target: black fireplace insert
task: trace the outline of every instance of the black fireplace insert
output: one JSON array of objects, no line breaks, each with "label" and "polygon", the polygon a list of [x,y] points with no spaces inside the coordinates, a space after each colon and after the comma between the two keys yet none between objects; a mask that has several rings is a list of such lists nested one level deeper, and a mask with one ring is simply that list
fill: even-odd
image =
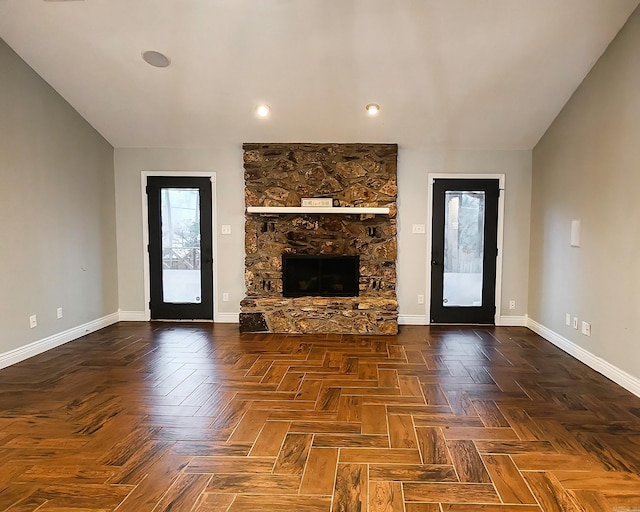
[{"label": "black fireplace insert", "polygon": [[282,254],[283,297],[324,296],[322,297],[340,297],[359,296],[359,256],[312,255]]}]

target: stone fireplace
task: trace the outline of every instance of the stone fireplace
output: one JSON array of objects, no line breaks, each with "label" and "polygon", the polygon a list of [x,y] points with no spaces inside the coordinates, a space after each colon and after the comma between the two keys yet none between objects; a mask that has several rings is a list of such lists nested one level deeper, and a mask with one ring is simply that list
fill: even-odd
[{"label": "stone fireplace", "polygon": [[[241,332],[393,334],[397,333],[396,252],[397,144],[269,144],[244,144],[245,203],[247,207],[300,207],[302,198],[331,198],[335,208],[388,207],[389,214],[352,213],[327,208],[315,213],[286,209],[286,213],[267,210],[260,213],[245,213],[245,280],[247,295],[241,302],[240,327]],[[302,288],[309,286],[309,296],[300,290],[290,296],[283,296],[283,254],[285,261],[305,260],[304,256],[315,256],[332,270],[336,256],[345,256],[344,261],[357,261],[356,293],[341,293],[319,292],[315,282],[320,278],[306,276]],[[346,285],[331,283],[323,287],[337,289]]]}]

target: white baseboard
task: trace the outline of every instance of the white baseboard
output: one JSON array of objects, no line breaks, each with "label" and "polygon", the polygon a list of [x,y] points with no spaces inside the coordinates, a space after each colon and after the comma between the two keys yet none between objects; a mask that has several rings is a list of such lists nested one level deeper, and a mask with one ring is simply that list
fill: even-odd
[{"label": "white baseboard", "polygon": [[[150,321],[150,319],[144,311],[127,311],[119,310],[119,321]],[[215,316],[215,322],[220,323],[239,323],[239,313],[217,313]]]},{"label": "white baseboard", "polygon": [[595,355],[571,341],[532,319],[528,317],[527,327],[559,348],[571,355],[591,368],[605,376],[637,396],[640,397],[640,379],[629,374],[614,365]]},{"label": "white baseboard", "polygon": [[[429,321],[427,315],[401,315],[397,316],[399,325],[429,325]],[[120,321],[150,321],[144,311],[124,311],[120,310],[119,314]],[[499,320],[501,326],[527,326],[527,316],[502,316]],[[215,322],[220,323],[239,323],[239,313],[217,313],[215,316]]]},{"label": "white baseboard", "polygon": [[[425,315],[398,315],[398,321],[399,325],[430,325],[429,318]],[[527,327],[527,315],[523,316],[500,316],[496,325],[503,326],[518,326]]]},{"label": "white baseboard", "polygon": [[429,321],[427,315],[398,315],[398,321],[399,325],[429,325]]},{"label": "white baseboard", "polygon": [[528,327],[528,318],[525,314],[524,316],[500,316],[498,320],[498,326],[513,326]]},{"label": "white baseboard", "polygon": [[215,316],[215,322],[218,323],[239,323],[239,313],[217,313]]},{"label": "white baseboard", "polygon": [[0,369],[7,367],[37,355],[86,335],[113,324],[119,322],[119,313],[114,313],[101,318],[36,341],[29,344],[7,352],[0,354]]},{"label": "white baseboard", "polygon": [[127,311],[119,310],[119,321],[148,321],[149,319],[145,311]]}]

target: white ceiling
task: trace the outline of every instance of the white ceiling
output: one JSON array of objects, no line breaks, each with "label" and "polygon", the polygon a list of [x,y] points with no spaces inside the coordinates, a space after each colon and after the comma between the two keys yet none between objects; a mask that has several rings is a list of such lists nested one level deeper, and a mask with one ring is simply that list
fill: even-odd
[{"label": "white ceiling", "polygon": [[[0,36],[74,107],[115,147],[207,147],[219,141],[397,142],[408,147],[474,149],[531,149],[636,7],[640,0],[84,0],[76,1],[0,0]],[[168,54],[173,64],[165,69],[152,68],[141,59],[141,52],[152,49]],[[255,118],[254,109],[258,102],[267,102],[274,110],[268,121]],[[363,107],[373,101],[383,107],[378,118],[368,118]]]}]

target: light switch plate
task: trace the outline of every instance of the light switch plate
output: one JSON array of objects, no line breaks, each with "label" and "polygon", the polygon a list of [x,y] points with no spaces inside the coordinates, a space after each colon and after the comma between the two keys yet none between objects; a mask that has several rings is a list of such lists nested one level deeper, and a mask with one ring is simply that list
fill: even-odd
[{"label": "light switch plate", "polygon": [[221,233],[225,235],[230,235],[232,231],[231,229],[231,225],[222,225],[221,228]]},{"label": "light switch plate", "polygon": [[413,224],[412,227],[412,233],[415,234],[425,234],[426,232],[426,228],[425,224]]},{"label": "light switch plate", "polygon": [[579,219],[573,219],[571,222],[571,238],[570,243],[571,247],[580,247],[581,241],[581,223]]}]

